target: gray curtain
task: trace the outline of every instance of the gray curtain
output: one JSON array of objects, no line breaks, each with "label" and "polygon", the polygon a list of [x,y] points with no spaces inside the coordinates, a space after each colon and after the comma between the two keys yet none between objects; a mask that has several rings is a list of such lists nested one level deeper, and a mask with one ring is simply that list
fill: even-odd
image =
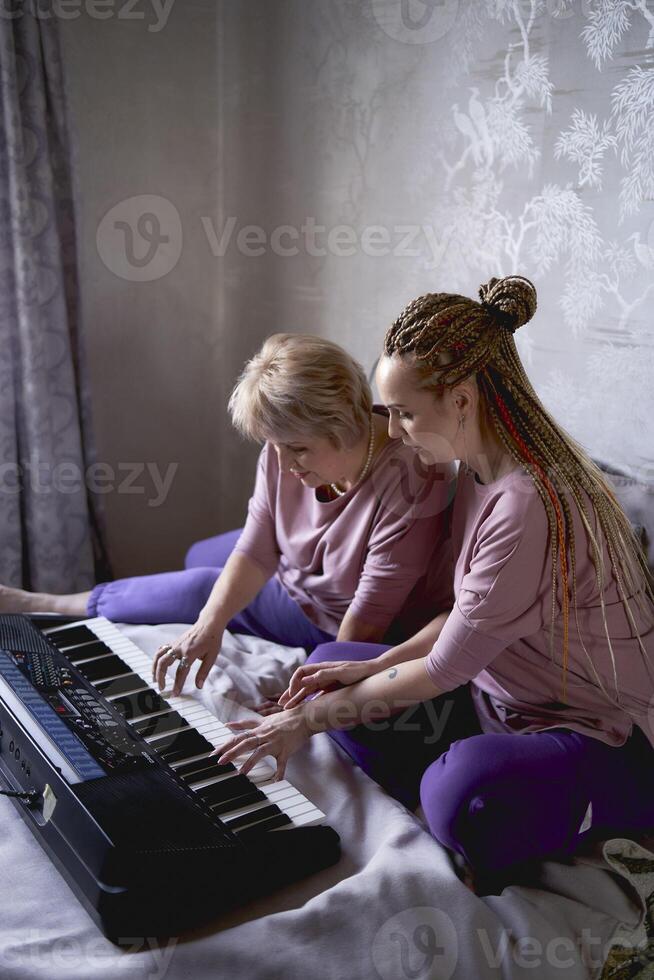
[{"label": "gray curtain", "polygon": [[38,19],[26,12],[28,5],[16,4],[11,17],[5,4],[0,22],[0,67],[2,75],[0,127],[0,582],[43,591],[76,591],[90,586],[98,574],[108,575],[95,504],[87,494],[88,468],[93,462],[88,443],[88,408],[83,388],[83,369],[78,332],[75,232],[62,71],[56,19],[45,17],[42,3]]}]

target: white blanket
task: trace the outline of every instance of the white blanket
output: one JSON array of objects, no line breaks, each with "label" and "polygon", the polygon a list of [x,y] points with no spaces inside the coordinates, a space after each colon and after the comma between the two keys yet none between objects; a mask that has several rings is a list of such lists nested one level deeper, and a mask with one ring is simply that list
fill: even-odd
[{"label": "white blanket", "polygon": [[[305,980],[311,976],[320,980],[433,980],[537,977],[541,980],[599,978],[612,941],[619,940],[624,949],[620,956],[646,956],[648,922],[643,895],[654,891],[654,853],[635,842],[617,839],[588,848],[570,865],[543,861],[539,888],[507,887],[501,896],[478,897],[461,881],[453,855],[430,836],[420,819],[391,798],[359,770],[326,734],[319,734],[289,761],[286,777],[327,814],[327,821],[341,835],[343,854],[338,865],[220,918],[211,925],[159,946],[146,939],[135,940],[133,951],[122,951],[104,939],[7,799],[0,798],[0,866],[4,888],[0,920],[0,978],[7,980],[114,980],[118,977],[241,980]],[[237,703],[255,702],[284,688],[294,668],[304,660],[304,652],[244,636],[226,636],[224,649],[203,690],[198,693],[190,677],[184,689],[226,720],[248,715]],[[169,625],[153,627],[125,626],[123,631],[151,656],[161,643],[175,639],[186,627]],[[654,963],[654,945],[648,951]]]}]

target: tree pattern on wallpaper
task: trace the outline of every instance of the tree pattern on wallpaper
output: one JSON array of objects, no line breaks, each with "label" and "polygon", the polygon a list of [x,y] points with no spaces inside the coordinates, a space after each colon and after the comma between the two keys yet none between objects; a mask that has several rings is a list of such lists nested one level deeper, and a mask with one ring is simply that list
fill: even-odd
[{"label": "tree pattern on wallpaper", "polygon": [[[384,165],[398,182],[397,218],[413,198],[419,218],[435,229],[440,249],[423,244],[422,255],[403,277],[403,289],[433,281],[466,293],[485,278],[519,272],[535,279],[544,309],[536,326],[516,334],[517,344],[543,401],[556,417],[596,456],[651,482],[654,477],[654,439],[650,436],[654,409],[654,332],[650,310],[654,284],[654,14],[645,0],[555,0],[461,0],[455,22],[439,42],[421,45],[390,43],[373,15],[383,0],[367,3],[325,2],[313,22],[314,42],[308,51],[317,95],[311,125],[322,129],[324,151],[340,203],[339,219],[362,224],[387,205],[389,181],[380,174]],[[547,366],[542,350],[557,351],[558,366]],[[419,99],[428,84],[433,86],[433,101]]]},{"label": "tree pattern on wallpaper", "polygon": [[[553,143],[553,158],[561,163],[561,177],[538,185],[537,168],[542,149],[534,139],[536,113],[551,121],[555,98],[556,57],[533,48],[535,29],[552,10],[538,0],[527,3],[497,1],[485,4],[486,17],[518,31],[518,40],[506,44],[502,73],[485,96],[465,78],[450,109],[455,136],[439,157],[449,193],[434,207],[434,220],[455,230],[441,266],[442,279],[455,285],[468,281],[470,269],[477,268],[490,276],[522,271],[541,280],[550,273],[563,284],[559,301],[564,323],[574,338],[583,339],[602,319],[615,324],[610,339],[598,342],[594,334],[582,381],[564,367],[554,370],[538,390],[546,405],[599,456],[620,462],[643,477],[654,476],[654,444],[650,434],[654,409],[650,380],[654,366],[651,313],[647,302],[654,290],[654,228],[650,202],[654,197],[654,67],[638,65],[612,67],[612,77],[622,75],[601,100],[606,113],[592,111],[583,103],[587,94],[597,101],[597,93],[579,90],[577,107]],[[589,58],[599,74],[618,53],[639,15],[650,28],[642,58],[654,60],[654,18],[645,4],[602,0],[588,5],[587,17],[570,19],[578,33],[579,57]],[[613,209],[610,238],[600,230],[593,201],[585,198],[585,189],[603,190],[602,209]],[[532,195],[514,194],[515,202],[507,206],[507,189],[519,169]],[[516,340],[528,366],[533,364],[533,341],[527,331]],[[629,394],[629,409],[617,405],[606,425],[606,410],[618,390]],[[618,186],[606,181],[606,168],[611,157],[621,166]],[[642,230],[625,233],[627,218],[639,218]],[[568,0],[557,7],[561,18],[575,6]],[[576,167],[576,181],[566,180],[571,170],[565,164]],[[467,105],[460,96],[467,89]]]}]

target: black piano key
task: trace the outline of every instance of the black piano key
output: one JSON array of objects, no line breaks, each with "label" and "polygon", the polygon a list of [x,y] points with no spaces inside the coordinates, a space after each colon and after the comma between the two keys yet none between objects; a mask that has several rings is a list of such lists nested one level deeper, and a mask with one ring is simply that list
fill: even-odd
[{"label": "black piano key", "polygon": [[152,688],[148,688],[143,691],[137,692],[114,700],[112,704],[124,717],[128,721],[139,716],[153,714],[164,711],[170,707],[165,700],[160,697]]},{"label": "black piano key", "polygon": [[180,728],[188,728],[190,724],[177,712],[172,709],[169,713],[162,715],[156,715],[142,720],[133,724],[132,727],[138,734],[145,738],[162,735]]},{"label": "black piano key", "polygon": [[[196,791],[199,796],[209,804],[226,802],[244,794],[252,792],[255,787],[245,775],[239,774],[212,784],[201,788]],[[237,808],[233,804],[231,809]]]},{"label": "black piano key", "polygon": [[213,813],[219,816],[237,809],[243,806],[265,801],[267,798],[266,794],[260,790],[254,790],[241,796],[225,801],[212,804],[209,804]]},{"label": "black piano key", "polygon": [[[235,772],[236,768],[232,763],[220,764],[205,758],[196,760],[190,763],[182,765],[174,770],[188,785],[193,785],[198,782],[214,777],[225,775],[231,772]],[[191,767],[187,772],[179,772],[187,766]]]},{"label": "black piano key", "polygon": [[80,664],[77,668],[82,675],[92,682],[101,678],[114,677],[121,674],[131,673],[131,669],[121,658],[115,655],[111,655],[92,661],[87,664]]},{"label": "black piano key", "polygon": [[148,687],[148,683],[135,673],[133,673],[128,676],[114,678],[94,683],[96,690],[105,697],[109,698],[114,696],[121,695],[139,688],[144,689]]},{"label": "black piano key", "polygon": [[196,755],[214,750],[213,744],[196,731],[189,727],[188,731],[181,732],[170,736],[173,741],[166,745],[162,744],[166,738],[149,743],[151,748],[169,765],[176,761],[182,761]]},{"label": "black piano key", "polygon": [[97,640],[95,634],[87,627],[83,625],[79,625],[74,627],[64,628],[48,634],[47,638],[59,648],[81,644]]},{"label": "black piano key", "polygon": [[[188,726],[188,730],[183,732],[170,731],[157,733],[157,736],[150,741],[150,747],[157,752],[161,756],[172,748],[182,749],[186,740],[185,736],[189,735],[191,739],[190,748],[193,749],[196,743],[196,737],[200,737],[194,728]],[[203,749],[201,748],[196,751],[192,754],[199,754]],[[179,745],[175,746],[175,741],[179,741]]]},{"label": "black piano key", "polygon": [[[231,830],[237,830],[244,827],[249,824],[259,823],[270,818],[282,813],[279,807],[275,804],[274,803],[226,821],[227,826]],[[238,808],[235,805],[234,809]]]},{"label": "black piano key", "polygon": [[113,655],[112,649],[106,644],[100,641],[95,642],[73,647],[63,651],[65,657],[73,663],[77,663],[81,661],[97,657]]},{"label": "black piano key", "polygon": [[239,838],[243,840],[274,829],[281,826],[287,825],[292,823],[291,817],[281,812],[280,814],[260,823],[255,824],[236,831]]}]

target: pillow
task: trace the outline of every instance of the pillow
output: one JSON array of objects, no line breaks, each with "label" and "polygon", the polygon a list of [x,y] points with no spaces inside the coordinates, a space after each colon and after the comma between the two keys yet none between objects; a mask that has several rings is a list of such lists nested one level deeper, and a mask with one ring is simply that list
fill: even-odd
[{"label": "pillow", "polygon": [[593,460],[603,472],[614,489],[618,500],[630,521],[640,541],[651,572],[654,574],[654,485],[636,479],[600,460]]}]

